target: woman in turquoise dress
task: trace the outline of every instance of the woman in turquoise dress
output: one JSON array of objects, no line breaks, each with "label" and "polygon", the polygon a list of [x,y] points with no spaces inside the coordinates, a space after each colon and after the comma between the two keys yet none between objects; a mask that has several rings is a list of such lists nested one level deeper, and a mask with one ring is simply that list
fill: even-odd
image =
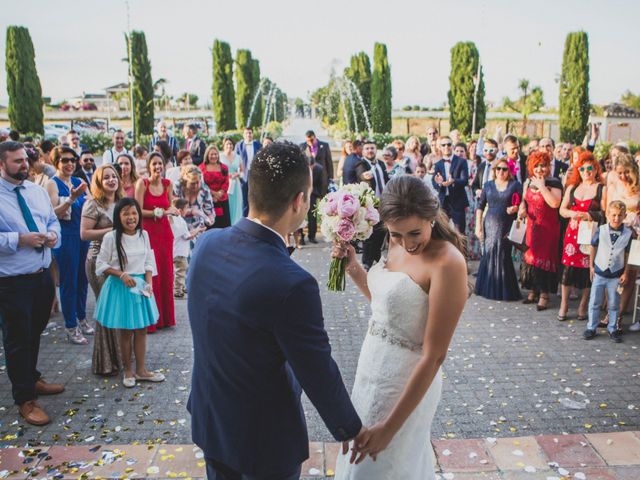
[{"label": "woman in turquoise dress", "polygon": [[229,185],[228,196],[231,224],[231,226],[242,218],[243,208],[243,201],[240,180],[242,176],[242,166],[240,156],[236,155],[234,151],[234,142],[229,138],[224,138],[222,146],[222,151],[220,155],[220,159],[224,165],[228,166],[229,176]]}]

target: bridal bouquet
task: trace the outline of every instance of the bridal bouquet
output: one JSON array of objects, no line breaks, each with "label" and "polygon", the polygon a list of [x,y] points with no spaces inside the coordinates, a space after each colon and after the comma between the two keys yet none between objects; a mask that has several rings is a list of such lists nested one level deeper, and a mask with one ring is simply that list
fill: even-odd
[{"label": "bridal bouquet", "polygon": [[[328,194],[318,203],[316,213],[322,234],[327,241],[350,242],[357,240],[366,240],[372,234],[373,226],[379,222],[379,214],[376,208],[378,201],[373,191],[366,182],[358,184],[348,184],[335,191]],[[327,283],[328,289],[332,291],[341,291],[345,290],[346,278],[345,272],[347,259],[333,258],[330,265],[329,279]]]}]

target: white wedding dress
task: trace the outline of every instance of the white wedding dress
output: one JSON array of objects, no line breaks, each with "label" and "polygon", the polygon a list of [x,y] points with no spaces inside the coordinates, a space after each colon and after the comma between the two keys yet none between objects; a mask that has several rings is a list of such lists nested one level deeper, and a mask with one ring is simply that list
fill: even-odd
[{"label": "white wedding dress", "polygon": [[[420,358],[428,311],[428,295],[406,273],[388,271],[381,261],[371,269],[368,275],[368,284],[371,295],[372,316],[359,358],[351,401],[365,426],[373,426],[387,416],[401,395],[413,370]],[[421,480],[435,479],[435,459],[430,440],[431,425],[441,396],[442,384],[442,374],[438,370],[426,394],[384,451],[379,454],[375,463],[369,456],[359,465],[349,464],[350,452],[346,455],[338,454],[335,480],[382,480],[386,479]]]}]

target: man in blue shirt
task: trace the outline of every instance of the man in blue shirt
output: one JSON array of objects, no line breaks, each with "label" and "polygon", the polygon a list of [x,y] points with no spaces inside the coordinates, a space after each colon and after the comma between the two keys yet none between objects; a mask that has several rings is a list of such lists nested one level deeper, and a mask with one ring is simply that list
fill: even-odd
[{"label": "man in blue shirt", "polygon": [[26,180],[29,168],[25,148],[20,142],[9,141],[0,143],[0,244],[0,312],[7,371],[12,387],[13,397],[20,413],[29,424],[44,425],[50,422],[48,415],[36,402],[37,395],[62,393],[64,386],[45,383],[37,369],[40,335],[47,324],[54,296],[54,286],[49,269],[51,261],[51,249],[60,246],[60,225],[56,217],[48,195],[44,189]]}]

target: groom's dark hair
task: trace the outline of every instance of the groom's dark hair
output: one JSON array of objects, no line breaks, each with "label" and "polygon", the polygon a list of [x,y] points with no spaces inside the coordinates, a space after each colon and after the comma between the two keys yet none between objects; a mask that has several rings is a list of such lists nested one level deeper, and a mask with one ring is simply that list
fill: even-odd
[{"label": "groom's dark hair", "polygon": [[253,211],[268,215],[270,217],[279,217],[284,213],[297,195],[302,191],[306,197],[311,180],[309,162],[299,146],[290,142],[275,142],[259,150],[251,164],[248,177],[249,189],[248,195],[250,207]]}]

